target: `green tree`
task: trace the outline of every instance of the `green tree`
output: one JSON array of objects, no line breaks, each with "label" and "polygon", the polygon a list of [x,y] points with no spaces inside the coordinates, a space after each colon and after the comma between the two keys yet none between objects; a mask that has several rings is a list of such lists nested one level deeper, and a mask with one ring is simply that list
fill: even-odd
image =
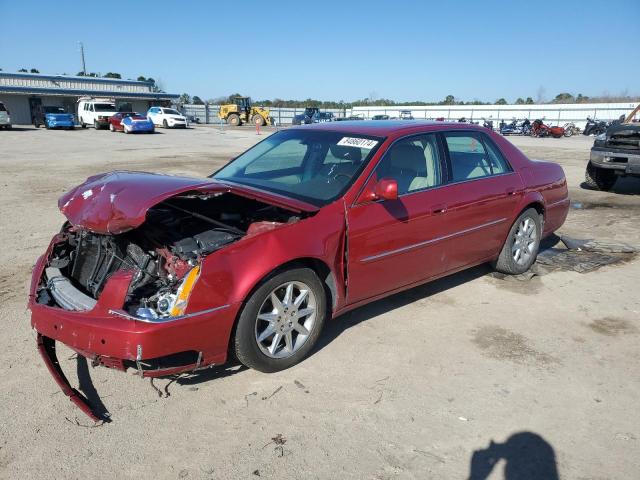
[{"label": "green tree", "polygon": [[121,79],[121,74],[113,72],[107,72],[104,76],[104,78]]},{"label": "green tree", "polygon": [[24,68],[22,68],[17,71],[20,73],[28,73],[28,70]]},{"label": "green tree", "polygon": [[137,79],[137,81],[141,81],[143,82],[148,80],[143,76],[138,76]]},{"label": "green tree", "polygon": [[495,104],[498,105],[506,105],[507,103],[506,99],[502,98],[496,100]]},{"label": "green tree", "polygon": [[455,104],[455,97],[452,95],[447,95],[443,101],[439,103],[446,105],[451,105]]},{"label": "green tree", "polygon": [[185,93],[184,93],[182,94],[181,94],[178,100],[178,103],[183,104],[191,104],[191,98],[189,94]]},{"label": "green tree", "polygon": [[193,96],[192,101],[193,104],[200,105],[204,105],[204,101],[198,96]]},{"label": "green tree", "polygon": [[572,94],[565,92],[559,94],[554,98],[553,103],[572,103],[574,102],[574,98]]},{"label": "green tree", "polygon": [[525,102],[525,100],[520,97],[516,99],[515,104],[520,105],[524,104]]},{"label": "green tree", "polygon": [[525,104],[531,105],[529,104],[534,104],[534,102],[532,98],[533,97],[527,97],[525,101]]},{"label": "green tree", "polygon": [[38,74],[40,73],[38,69],[32,68],[30,69],[30,73]]}]

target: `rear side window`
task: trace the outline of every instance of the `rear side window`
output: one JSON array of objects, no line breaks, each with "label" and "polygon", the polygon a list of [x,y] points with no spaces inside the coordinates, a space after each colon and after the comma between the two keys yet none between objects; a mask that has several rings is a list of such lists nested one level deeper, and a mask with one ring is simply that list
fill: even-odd
[{"label": "rear side window", "polygon": [[451,164],[451,181],[457,182],[506,173],[510,171],[508,164],[500,152],[485,135],[473,132],[448,132],[444,134]]},{"label": "rear side window", "polygon": [[4,105],[5,104],[0,103],[0,111],[6,111],[6,109]]}]

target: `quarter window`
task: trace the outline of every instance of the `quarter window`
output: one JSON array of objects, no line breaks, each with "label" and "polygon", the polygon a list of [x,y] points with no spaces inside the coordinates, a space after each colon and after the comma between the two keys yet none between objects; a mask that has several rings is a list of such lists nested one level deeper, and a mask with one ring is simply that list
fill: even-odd
[{"label": "quarter window", "polygon": [[442,174],[436,136],[432,134],[426,134],[399,140],[393,145],[386,154],[376,169],[376,175],[378,179],[387,178],[395,179],[398,184],[398,194],[404,194],[437,186],[442,184]]},{"label": "quarter window", "polygon": [[451,163],[451,171],[452,181],[455,182],[501,174],[510,171],[507,163],[497,148],[484,135],[480,134],[464,132],[465,133],[447,132],[445,137]]}]

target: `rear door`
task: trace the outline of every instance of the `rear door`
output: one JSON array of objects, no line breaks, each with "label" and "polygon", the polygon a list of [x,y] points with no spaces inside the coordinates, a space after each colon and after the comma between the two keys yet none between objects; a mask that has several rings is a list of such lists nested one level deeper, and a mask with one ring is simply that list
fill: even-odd
[{"label": "rear door", "polygon": [[510,228],[518,204],[523,194],[523,183],[520,177],[511,167],[499,149],[486,134],[476,131],[442,132],[443,142],[446,148],[448,165],[447,205],[447,221],[450,229],[447,248],[448,270],[456,270],[468,265],[488,260],[499,252]]},{"label": "rear door", "polygon": [[421,134],[400,139],[392,145],[380,161],[365,188],[372,188],[381,178],[392,178],[398,182],[398,199],[369,201],[351,206],[347,213],[348,237],[348,277],[347,302],[353,303],[410,285],[441,274],[446,268],[446,251],[442,242],[438,241],[444,234],[446,222],[441,186],[445,177],[443,173],[443,154],[435,134]]}]

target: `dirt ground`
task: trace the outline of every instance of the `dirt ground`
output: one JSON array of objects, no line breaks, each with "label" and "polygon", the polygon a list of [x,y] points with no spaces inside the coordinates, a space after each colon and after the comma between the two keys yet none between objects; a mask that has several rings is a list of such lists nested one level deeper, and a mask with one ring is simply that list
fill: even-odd
[{"label": "dirt ground", "polygon": [[[224,130],[199,126],[185,131],[161,131],[155,135],[137,136],[90,130],[54,131],[28,129],[0,132],[0,305],[0,369],[2,373],[0,404],[0,478],[43,478],[314,479],[376,479],[553,478],[554,468],[563,479],[640,479],[640,302],[637,290],[640,277],[640,260],[628,254],[620,262],[581,274],[563,267],[529,279],[496,279],[484,265],[363,307],[329,323],[314,354],[295,368],[269,375],[233,366],[208,370],[196,375],[154,381],[91,366],[60,348],[61,363],[72,381],[111,415],[111,422],[96,427],[61,394],[38,355],[25,304],[32,265],[64,220],[55,203],[62,192],[93,174],[114,169],[133,169],[204,176],[261,138],[251,129]],[[601,193],[580,188],[592,138],[563,139],[512,138],[530,157],[558,161],[567,173],[574,207],[560,233],[581,239],[640,244],[640,180],[619,180],[615,193]]]}]

